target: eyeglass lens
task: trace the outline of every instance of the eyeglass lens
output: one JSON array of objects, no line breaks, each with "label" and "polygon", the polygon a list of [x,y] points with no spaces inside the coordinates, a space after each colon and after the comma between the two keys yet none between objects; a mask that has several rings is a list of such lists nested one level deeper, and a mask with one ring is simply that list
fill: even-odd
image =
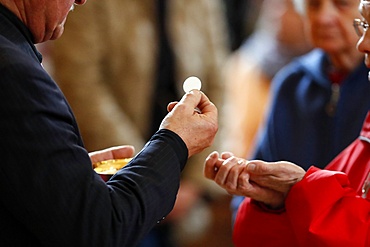
[{"label": "eyeglass lens", "polygon": [[361,37],[364,33],[365,32],[366,32],[369,27],[369,24],[360,20],[361,19],[354,19],[353,25],[357,34]]}]

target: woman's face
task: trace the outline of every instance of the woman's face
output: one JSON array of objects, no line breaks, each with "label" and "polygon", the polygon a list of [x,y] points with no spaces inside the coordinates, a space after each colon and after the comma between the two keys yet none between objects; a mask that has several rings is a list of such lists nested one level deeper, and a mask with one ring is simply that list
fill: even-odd
[{"label": "woman's face", "polygon": [[330,54],[342,53],[348,50],[353,50],[358,40],[358,37],[353,27],[353,19],[359,18],[358,5],[360,0],[305,0],[305,8],[308,20],[309,31],[313,46],[320,48]]},{"label": "woman's face", "polygon": [[[365,54],[365,62],[366,66],[370,68],[370,33],[367,29],[360,38],[357,44],[357,49],[361,52]],[[370,23],[370,1],[361,1],[360,5],[359,6],[359,10],[362,17],[362,21],[367,24]]]}]

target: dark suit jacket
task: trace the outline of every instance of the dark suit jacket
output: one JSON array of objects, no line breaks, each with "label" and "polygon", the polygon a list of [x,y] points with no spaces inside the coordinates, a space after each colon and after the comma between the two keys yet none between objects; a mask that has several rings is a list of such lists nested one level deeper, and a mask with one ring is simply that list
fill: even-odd
[{"label": "dark suit jacket", "polygon": [[180,173],[186,162],[188,153],[184,142],[173,132],[166,130],[158,131],[130,164],[115,175],[107,184],[92,170],[92,165],[87,152],[84,148],[75,119],[69,106],[59,89],[40,64],[41,57],[32,42],[32,36],[24,24],[0,4],[0,160],[0,246],[132,246],[172,209],[179,185]]}]

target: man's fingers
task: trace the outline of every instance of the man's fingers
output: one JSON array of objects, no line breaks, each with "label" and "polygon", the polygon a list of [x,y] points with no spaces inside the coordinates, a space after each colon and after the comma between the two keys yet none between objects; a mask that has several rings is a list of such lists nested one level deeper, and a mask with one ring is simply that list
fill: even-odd
[{"label": "man's fingers", "polygon": [[111,149],[112,155],[114,159],[125,158],[132,157],[134,155],[135,151],[134,147],[129,145],[124,145],[126,146],[122,146],[114,147]]},{"label": "man's fingers", "polygon": [[[214,118],[217,118],[217,108],[216,107],[203,92],[199,91],[198,92],[201,97],[199,103],[198,101],[198,105],[195,107],[198,108],[203,114],[207,114],[208,115],[212,113],[212,114],[216,113],[216,116],[215,114]],[[197,90],[194,90],[190,92],[193,93],[197,93]]]},{"label": "man's fingers", "polygon": [[198,90],[193,90],[183,95],[183,96],[179,102],[178,106],[179,105],[184,104],[188,106],[189,106],[189,110],[194,111],[194,109],[196,109],[200,103],[202,99],[202,95],[206,96]]},{"label": "man's fingers", "polygon": [[129,145],[124,145],[122,146],[117,146],[98,151],[93,152],[89,153],[90,158],[93,164],[94,163],[111,159],[128,158],[132,157],[134,155],[135,151],[134,147]]},{"label": "man's fingers", "polygon": [[177,102],[170,102],[167,107],[167,111],[170,112],[172,111],[174,107],[179,103]]}]

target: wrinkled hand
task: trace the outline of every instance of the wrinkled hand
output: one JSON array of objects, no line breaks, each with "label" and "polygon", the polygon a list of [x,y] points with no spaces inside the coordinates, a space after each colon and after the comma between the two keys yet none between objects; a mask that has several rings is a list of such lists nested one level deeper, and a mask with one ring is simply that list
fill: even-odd
[{"label": "wrinkled hand", "polygon": [[205,163],[204,174],[206,178],[213,180],[221,187],[225,189],[229,193],[235,195],[242,195],[264,203],[273,208],[283,207],[285,198],[292,186],[303,178],[305,171],[300,167],[288,162],[266,162],[254,160],[255,161],[247,161],[243,159],[235,157],[230,153],[223,153],[220,158],[218,152],[212,152],[207,158]]},{"label": "wrinkled hand", "polygon": [[134,147],[129,145],[125,145],[121,146],[118,146],[109,148],[102,150],[89,153],[90,158],[93,164],[102,161],[112,159],[130,158],[134,156],[135,151]]},{"label": "wrinkled hand", "polygon": [[287,194],[292,186],[301,180],[305,174],[305,170],[299,166],[287,161],[271,162],[266,162],[257,160],[247,161],[245,171],[250,174],[250,179],[254,182],[264,187],[268,188]]},{"label": "wrinkled hand", "polygon": [[[218,129],[217,108],[208,98],[205,94],[198,90],[193,90],[185,94],[179,102],[173,102],[168,105],[168,110],[169,112],[160,125],[160,129],[168,129],[179,135],[185,143],[188,149],[189,157],[200,152],[211,145],[213,142]],[[194,110],[199,108],[199,112]]]}]

